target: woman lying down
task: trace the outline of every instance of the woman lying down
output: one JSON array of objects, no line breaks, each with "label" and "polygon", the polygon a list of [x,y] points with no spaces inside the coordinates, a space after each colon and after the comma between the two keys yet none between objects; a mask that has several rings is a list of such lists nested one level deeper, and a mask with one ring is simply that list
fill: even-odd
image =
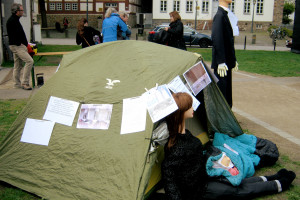
[{"label": "woman lying down", "polygon": [[206,163],[206,159],[203,153],[203,147],[201,141],[192,135],[189,130],[185,129],[185,120],[193,117],[192,100],[191,96],[186,93],[175,93],[173,96],[179,109],[166,118],[169,132],[169,139],[165,147],[165,158],[162,164],[162,178],[166,195],[168,199],[175,200],[214,199],[252,199],[259,196],[278,193],[288,189],[290,185],[297,175],[294,172],[283,169],[279,170],[276,174],[270,176],[266,176],[243,178],[239,180],[234,177],[245,176],[243,172],[238,169],[225,152],[221,151],[216,155],[220,155],[212,161],[210,166],[213,171],[217,172],[221,170],[223,174],[229,173],[233,178],[231,182],[221,176],[215,180],[207,175]]}]

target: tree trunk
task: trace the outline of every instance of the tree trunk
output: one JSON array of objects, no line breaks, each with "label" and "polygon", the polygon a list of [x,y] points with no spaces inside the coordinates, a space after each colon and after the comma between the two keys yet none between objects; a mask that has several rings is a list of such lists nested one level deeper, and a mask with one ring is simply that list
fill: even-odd
[{"label": "tree trunk", "polygon": [[39,0],[38,3],[39,1],[39,5],[41,16],[42,24],[42,28],[46,28],[47,26],[47,20],[46,13],[45,4],[45,0]]}]

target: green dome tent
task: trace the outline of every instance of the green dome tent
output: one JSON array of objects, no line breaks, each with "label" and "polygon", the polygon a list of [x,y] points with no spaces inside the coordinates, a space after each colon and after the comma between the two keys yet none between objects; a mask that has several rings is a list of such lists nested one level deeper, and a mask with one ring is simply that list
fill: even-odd
[{"label": "green dome tent", "polygon": [[[201,59],[195,54],[169,47],[152,43],[140,41],[120,41],[102,44],[79,50],[64,56],[56,74],[48,80],[30,100],[11,127],[0,146],[0,180],[47,199],[120,199],[124,200],[143,199],[147,198],[154,188],[160,177],[159,163],[154,162],[163,157],[163,152],[158,150],[153,153],[149,154],[152,132],[158,123],[153,123],[148,113],[147,114],[145,131],[127,134],[120,134],[122,114],[123,99],[140,96],[148,89],[155,87],[156,83],[160,85],[169,83],[175,76],[182,74]],[[80,104],[112,104],[113,108],[109,128],[105,130],[93,129],[80,129],[76,128],[80,110],[78,109],[72,125],[68,126],[56,123],[53,130],[48,146],[20,142],[27,117],[42,120],[51,96],[74,101]],[[189,121],[187,125],[190,130],[197,135],[206,132],[211,139],[215,130],[233,136],[242,134],[242,130],[213,80],[197,97],[202,103],[195,113],[195,117]],[[106,88],[107,79],[120,80],[112,89]]]}]

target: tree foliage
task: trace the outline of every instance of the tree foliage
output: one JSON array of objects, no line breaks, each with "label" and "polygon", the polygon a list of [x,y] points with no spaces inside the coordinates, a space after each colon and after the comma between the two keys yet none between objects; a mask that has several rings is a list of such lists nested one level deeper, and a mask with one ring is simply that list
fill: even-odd
[{"label": "tree foliage", "polygon": [[289,15],[293,13],[295,10],[295,5],[292,3],[286,2],[284,5],[283,12],[283,16],[282,23],[284,24],[288,24],[291,22],[291,18],[290,20]]}]

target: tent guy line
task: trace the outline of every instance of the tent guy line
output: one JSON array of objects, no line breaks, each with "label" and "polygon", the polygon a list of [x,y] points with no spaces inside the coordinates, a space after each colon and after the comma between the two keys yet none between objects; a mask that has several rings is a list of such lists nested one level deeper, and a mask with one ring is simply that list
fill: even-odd
[{"label": "tent guy line", "polygon": [[294,143],[299,146],[300,146],[300,139],[296,138],[288,133],[267,123],[258,119],[255,117],[243,111],[242,111],[235,107],[234,108],[233,106],[232,111],[242,116],[259,125],[282,137],[287,139],[288,140]]}]

